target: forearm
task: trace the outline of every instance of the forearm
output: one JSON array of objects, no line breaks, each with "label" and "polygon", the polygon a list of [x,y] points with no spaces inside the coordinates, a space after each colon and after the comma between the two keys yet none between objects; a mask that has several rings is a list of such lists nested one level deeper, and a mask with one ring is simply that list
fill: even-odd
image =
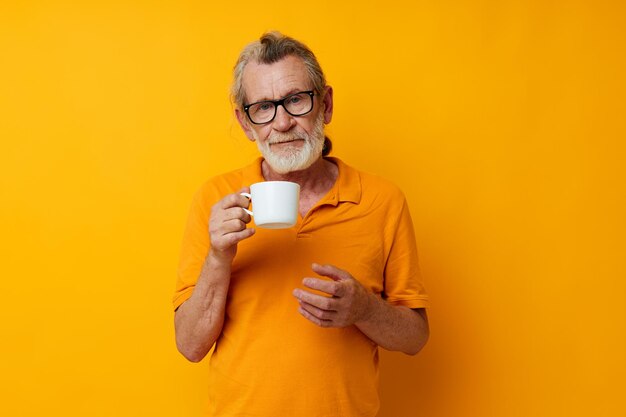
[{"label": "forearm", "polygon": [[230,278],[231,267],[230,262],[219,261],[209,254],[206,259],[194,290],[192,296],[177,309],[175,316],[175,327],[177,348],[187,359],[193,362],[197,362],[204,358],[220,335],[223,325],[225,308]]},{"label": "forearm", "polygon": [[405,306],[394,306],[379,297],[371,294],[369,313],[366,319],[355,324],[363,333],[380,346],[390,351],[400,351],[412,355],[417,354],[427,342],[429,335],[429,327],[425,310],[415,311]]}]

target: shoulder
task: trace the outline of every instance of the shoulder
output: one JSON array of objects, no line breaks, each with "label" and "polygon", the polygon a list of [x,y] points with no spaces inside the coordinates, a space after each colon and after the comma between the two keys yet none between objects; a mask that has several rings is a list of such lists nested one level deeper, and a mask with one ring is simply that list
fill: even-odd
[{"label": "shoulder", "polygon": [[400,201],[400,202],[404,201],[404,194],[400,188],[393,182],[381,176],[359,169],[353,167],[338,159],[335,159],[339,166],[341,171],[351,178],[358,178],[361,191],[362,200],[377,199],[383,199],[389,202]]},{"label": "shoulder", "polygon": [[395,199],[404,199],[404,194],[400,188],[393,182],[378,175],[367,172],[359,171],[362,183],[363,190],[365,195],[368,191],[374,194],[384,195],[388,198]]},{"label": "shoulder", "polygon": [[243,187],[244,177],[243,172],[245,168],[241,168],[214,176],[205,181],[201,186],[199,190],[200,194],[210,194],[216,191],[228,191],[233,192]]},{"label": "shoulder", "polygon": [[400,217],[406,206],[406,201],[404,193],[396,184],[389,180],[378,175],[366,172],[361,172],[362,190],[361,202],[362,206],[374,209],[381,214],[387,223],[395,223]]},{"label": "shoulder", "polygon": [[214,176],[205,181],[201,184],[194,197],[195,203],[207,208],[211,207],[225,196],[238,191],[245,186],[250,184],[247,183],[246,172],[250,170],[250,166],[248,166]]}]

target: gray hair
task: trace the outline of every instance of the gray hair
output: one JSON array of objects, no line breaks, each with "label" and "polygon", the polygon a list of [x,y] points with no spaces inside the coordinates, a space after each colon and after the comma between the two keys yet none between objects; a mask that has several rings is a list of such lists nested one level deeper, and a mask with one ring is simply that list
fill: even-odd
[{"label": "gray hair", "polygon": [[234,78],[231,90],[231,96],[233,101],[238,108],[243,108],[246,98],[245,92],[243,86],[243,73],[246,66],[249,62],[255,62],[261,64],[271,64],[279,61],[288,56],[296,56],[303,60],[314,89],[318,94],[322,95],[326,82],[324,74],[313,52],[305,45],[297,40],[274,31],[263,34],[260,39],[247,45],[240,54],[233,71]]}]

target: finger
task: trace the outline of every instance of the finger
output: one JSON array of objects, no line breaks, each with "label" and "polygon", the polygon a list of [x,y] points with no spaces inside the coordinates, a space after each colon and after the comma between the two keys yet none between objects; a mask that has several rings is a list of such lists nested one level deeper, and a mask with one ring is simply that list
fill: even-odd
[{"label": "finger", "polygon": [[338,268],[330,264],[322,265],[316,263],[312,263],[312,270],[318,274],[332,279],[336,281],[341,281],[345,280],[352,279],[352,277],[348,272]]},{"label": "finger", "polygon": [[249,223],[251,220],[251,216],[241,207],[231,207],[223,211],[223,217],[224,221],[235,219],[241,219],[245,223]]},{"label": "finger", "polygon": [[223,209],[227,209],[233,207],[248,207],[250,200],[246,197],[238,193],[234,193],[226,196],[217,204]]},{"label": "finger", "polygon": [[240,231],[228,233],[222,237],[222,241],[226,247],[229,247],[240,242],[241,241],[250,237],[255,233],[255,228],[247,228]]},{"label": "finger", "polygon": [[305,302],[314,306],[320,309],[330,311],[336,311],[336,303],[335,299],[328,297],[315,294],[308,291],[299,289],[295,289],[292,294],[299,300]]},{"label": "finger", "polygon": [[224,235],[229,233],[238,232],[246,229],[246,223],[242,220],[238,218],[224,221],[218,230],[218,233]]},{"label": "finger", "polygon": [[321,320],[325,320],[332,321],[339,314],[335,311],[323,310],[306,302],[300,301],[300,307],[315,317]]},{"label": "finger", "polygon": [[328,294],[334,296],[338,297],[343,295],[342,286],[338,282],[325,280],[316,278],[303,278],[303,286],[320,291]]},{"label": "finger", "polygon": [[332,321],[328,320],[323,320],[316,317],[306,310],[301,306],[300,306],[298,310],[301,315],[313,323],[321,327],[332,327]]}]

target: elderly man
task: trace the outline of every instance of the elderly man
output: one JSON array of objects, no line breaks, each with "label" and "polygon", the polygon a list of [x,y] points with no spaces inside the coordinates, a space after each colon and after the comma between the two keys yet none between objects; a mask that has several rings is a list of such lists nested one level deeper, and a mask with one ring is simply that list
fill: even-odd
[{"label": "elderly man", "polygon": [[[363,417],[376,415],[378,408],[378,347],[414,355],[425,345],[429,333],[426,312],[429,302],[421,281],[411,217],[403,194],[387,181],[352,168],[337,158],[328,157],[330,142],[324,135],[324,125],[330,123],[333,113],[333,94],[313,53],[300,42],[275,32],[266,34],[243,50],[234,69],[233,96],[236,117],[249,140],[256,142],[262,156],[249,166],[208,180],[195,196],[185,231],[174,303],[177,348],[189,361],[198,362],[215,346],[210,359],[209,392],[211,416]],[[273,180],[291,181],[300,184],[299,217],[294,227],[280,230],[255,229],[251,216],[244,210],[250,201],[239,193],[248,191],[249,184]]]}]

